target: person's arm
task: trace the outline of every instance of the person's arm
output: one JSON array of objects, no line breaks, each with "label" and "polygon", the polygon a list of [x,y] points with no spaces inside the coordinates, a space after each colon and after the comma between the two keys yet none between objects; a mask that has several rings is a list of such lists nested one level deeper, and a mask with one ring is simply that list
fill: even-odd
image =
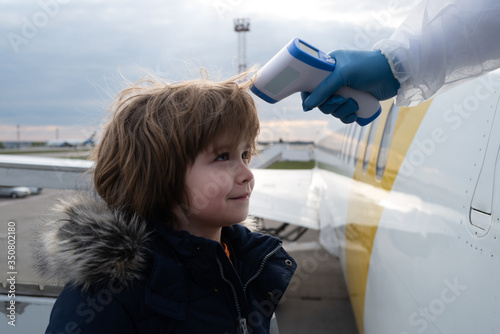
[{"label": "person's arm", "polygon": [[356,121],[357,104],[333,94],[344,85],[370,92],[380,100],[396,96],[396,104],[402,106],[413,106],[457,84],[500,67],[500,2],[496,0],[424,0],[414,9],[404,22],[389,39],[380,41],[375,45],[373,51],[361,51],[339,50],[329,53],[337,62],[336,70],[311,93],[302,93],[304,111],[317,107],[323,112],[339,118],[346,123]]},{"label": "person's arm", "polygon": [[394,74],[401,85],[396,98],[396,104],[404,106],[416,105],[433,96],[446,90],[467,79],[475,77],[500,67],[500,0],[427,0],[421,2],[389,39],[378,42],[373,48],[381,51],[388,59]]}]

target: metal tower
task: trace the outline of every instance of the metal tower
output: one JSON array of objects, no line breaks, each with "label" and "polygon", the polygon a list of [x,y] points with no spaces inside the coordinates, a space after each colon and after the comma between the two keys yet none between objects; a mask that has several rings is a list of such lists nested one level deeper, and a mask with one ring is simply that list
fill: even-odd
[{"label": "metal tower", "polygon": [[234,20],[234,29],[238,34],[238,73],[242,73],[242,72],[246,71],[247,66],[246,61],[246,34],[249,30],[250,24],[250,19],[246,18],[239,18]]}]

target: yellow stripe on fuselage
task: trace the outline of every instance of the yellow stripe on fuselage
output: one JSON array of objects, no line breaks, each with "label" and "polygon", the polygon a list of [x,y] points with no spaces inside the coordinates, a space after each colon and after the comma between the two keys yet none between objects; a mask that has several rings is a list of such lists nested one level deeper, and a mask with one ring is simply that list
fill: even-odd
[{"label": "yellow stripe on fuselage", "polygon": [[363,144],[365,147],[360,150],[360,157],[353,178],[353,184],[349,197],[346,226],[346,271],[348,287],[352,305],[360,334],[364,333],[363,321],[364,317],[364,307],[366,288],[372,248],[377,230],[384,208],[381,204],[389,194],[410,145],[431,103],[431,99],[415,107],[409,108],[400,108],[393,134],[386,168],[382,178],[378,181],[375,175],[378,155],[386,121],[390,110],[393,104],[393,100],[388,100],[381,103],[383,110],[378,123],[369,160],[369,165],[364,173],[363,168],[363,158],[366,148],[366,139]]}]

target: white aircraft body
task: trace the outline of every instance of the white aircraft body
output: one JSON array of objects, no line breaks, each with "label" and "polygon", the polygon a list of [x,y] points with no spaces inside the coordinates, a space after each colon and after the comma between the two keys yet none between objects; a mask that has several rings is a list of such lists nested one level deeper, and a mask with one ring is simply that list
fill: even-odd
[{"label": "white aircraft body", "polygon": [[[256,216],[320,230],[320,245],[340,258],[360,334],[457,333],[500,333],[500,316],[496,314],[500,307],[500,182],[499,148],[500,144],[500,114],[496,117],[500,95],[500,72],[495,72],[464,84],[413,108],[395,107],[392,100],[382,102],[383,111],[380,117],[369,126],[347,125],[316,142],[315,149],[316,168],[308,170],[276,170],[254,169],[256,183],[251,202],[250,213]],[[58,159],[9,157],[0,154],[0,184],[61,188],[80,187],[89,180],[81,174],[92,164]],[[30,175],[30,184],[26,183],[26,174]],[[332,117],[330,122],[340,122]]]}]

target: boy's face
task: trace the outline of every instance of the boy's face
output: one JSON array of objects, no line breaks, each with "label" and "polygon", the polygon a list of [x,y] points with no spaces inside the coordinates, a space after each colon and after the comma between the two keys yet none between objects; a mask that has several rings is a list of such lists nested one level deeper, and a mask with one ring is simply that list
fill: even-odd
[{"label": "boy's face", "polygon": [[223,150],[215,152],[212,148],[198,154],[192,166],[187,169],[185,180],[185,187],[189,202],[189,225],[186,229],[193,234],[203,236],[203,230],[217,229],[241,222],[247,218],[249,207],[249,199],[254,186],[254,176],[248,166],[250,147],[247,143],[241,143],[235,151]]}]

